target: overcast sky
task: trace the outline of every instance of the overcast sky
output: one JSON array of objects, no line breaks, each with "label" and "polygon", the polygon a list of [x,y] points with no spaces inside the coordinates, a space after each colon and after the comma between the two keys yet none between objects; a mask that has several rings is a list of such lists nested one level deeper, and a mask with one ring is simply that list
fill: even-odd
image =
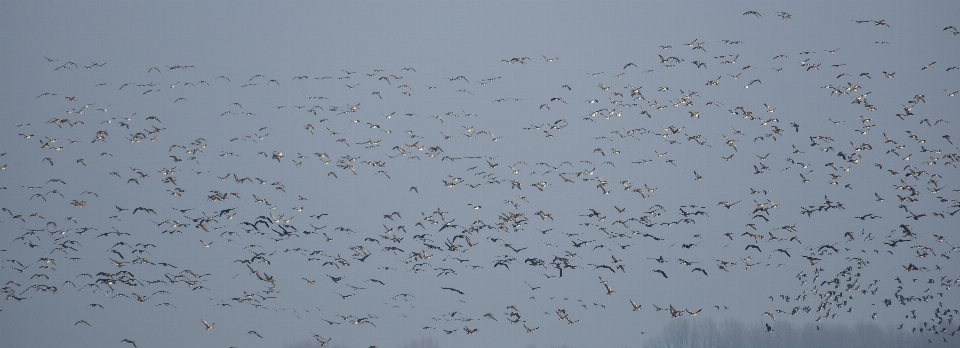
[{"label": "overcast sky", "polygon": [[0,1],[0,207],[0,271],[5,301],[0,301],[0,336],[14,347],[85,346],[209,346],[274,346],[316,339],[353,347],[393,347],[424,334],[445,346],[638,346],[676,316],[738,318],[760,332],[783,321],[849,323],[871,320],[885,326],[924,329],[936,342],[958,328],[945,311],[957,310],[957,215],[958,107],[958,5],[947,2],[669,2],[453,1],[247,2]]}]

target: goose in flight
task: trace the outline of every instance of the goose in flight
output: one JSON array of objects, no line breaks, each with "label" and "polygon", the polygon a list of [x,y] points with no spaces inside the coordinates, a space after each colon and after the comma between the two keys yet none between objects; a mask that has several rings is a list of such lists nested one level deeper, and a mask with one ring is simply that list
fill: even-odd
[{"label": "goose in flight", "polygon": [[327,338],[325,339],[321,336],[317,334],[313,334],[314,338],[322,345],[320,346],[327,346],[332,338]]},{"label": "goose in flight", "polygon": [[615,290],[614,292],[612,289],[608,284],[608,282],[601,277],[599,277],[600,281],[605,287],[607,291],[607,295],[611,295],[615,294]]},{"label": "goose in flight", "polygon": [[464,292],[454,288],[450,287],[441,287],[441,289],[448,290],[450,290],[458,293],[462,295],[464,294]]},{"label": "goose in flight", "polygon": [[754,15],[759,18],[760,17],[762,17],[762,15],[756,11],[751,11],[753,10],[745,12],[744,11],[743,15]]},{"label": "goose in flight", "polygon": [[214,327],[215,323],[211,324],[212,323],[209,323],[203,319],[201,319],[201,320],[204,325],[207,331],[208,330],[212,330]]},{"label": "goose in flight", "polygon": [[633,311],[638,311],[642,309],[642,305],[640,305],[636,304],[631,298],[630,302],[633,308]]},{"label": "goose in flight", "polygon": [[369,317],[367,318],[356,318],[350,322],[356,325],[363,323],[369,324],[375,327],[376,327],[376,325],[367,319],[371,319]]}]

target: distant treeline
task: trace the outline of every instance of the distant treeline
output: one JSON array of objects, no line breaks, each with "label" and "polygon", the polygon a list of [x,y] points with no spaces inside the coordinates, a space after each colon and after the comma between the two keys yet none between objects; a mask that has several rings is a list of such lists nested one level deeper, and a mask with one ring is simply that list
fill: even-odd
[{"label": "distant treeline", "polygon": [[[439,343],[431,337],[422,336],[417,339],[411,339],[395,347],[403,348],[440,348]],[[346,345],[338,343],[331,343],[326,346],[324,346],[316,340],[304,340],[296,343],[283,345],[287,348],[349,348]],[[395,348],[392,346],[390,347],[377,347],[380,348]]]},{"label": "distant treeline", "polygon": [[679,318],[668,323],[660,333],[644,342],[643,347],[654,348],[697,348],[701,347],[720,348],[734,348],[769,347],[792,348],[840,347],[849,348],[896,348],[945,346],[957,346],[960,338],[946,334],[936,334],[930,331],[921,333],[895,327],[883,328],[872,322],[862,322],[853,325],[835,324],[820,322],[808,322],[801,325],[795,325],[785,321],[759,321],[748,324],[736,319],[729,318],[718,321],[711,318]]},{"label": "distant treeline", "polygon": [[[766,347],[789,348],[832,348],[836,347],[851,348],[897,348],[957,346],[960,338],[949,334],[936,334],[930,331],[921,332],[893,327],[884,328],[872,322],[862,322],[852,325],[810,322],[798,326],[786,321],[758,321],[748,324],[740,320],[729,318],[717,321],[711,318],[693,318],[683,317],[669,321],[661,332],[638,345],[644,348],[755,348]],[[422,337],[397,344],[396,348],[440,348],[439,343],[432,337]],[[322,346],[317,342],[305,340],[297,343],[285,345],[286,348],[318,348]],[[342,344],[332,344],[323,348],[348,348]],[[566,343],[558,348],[571,348]],[[771,325],[768,332],[767,324]]]}]

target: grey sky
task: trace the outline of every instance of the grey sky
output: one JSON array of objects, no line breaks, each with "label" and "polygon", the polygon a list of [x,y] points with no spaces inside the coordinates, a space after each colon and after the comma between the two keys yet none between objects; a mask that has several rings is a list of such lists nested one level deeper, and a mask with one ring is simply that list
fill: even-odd
[{"label": "grey sky", "polygon": [[[670,304],[686,316],[741,319],[748,323],[809,322],[830,313],[832,323],[867,321],[908,328],[934,324],[950,333],[957,323],[937,322],[940,311],[956,309],[957,263],[948,242],[958,246],[956,148],[945,136],[958,136],[956,117],[959,55],[954,3],[850,2],[795,3],[686,1],[665,3],[605,2],[210,2],[0,2],[0,167],[0,215],[3,293],[0,333],[11,346],[129,346],[123,338],[140,346],[278,346],[319,336],[353,347],[395,346],[424,334],[447,346],[523,346],[528,345],[633,346],[671,320]],[[280,215],[291,219],[284,237],[278,223],[244,225]],[[568,258],[571,266],[558,278],[557,257]],[[359,246],[370,251],[364,262],[349,248]],[[228,201],[210,201],[211,190],[227,194]],[[96,281],[130,279],[135,287]],[[412,261],[413,253],[428,252],[432,258]],[[643,98],[631,96],[629,86],[641,87]],[[513,304],[521,322],[509,324]],[[508,269],[495,263],[513,257]],[[364,318],[377,326],[349,323]],[[523,213],[509,223],[501,217]],[[105,129],[106,141],[93,141]],[[207,331],[201,319],[217,325]]]}]

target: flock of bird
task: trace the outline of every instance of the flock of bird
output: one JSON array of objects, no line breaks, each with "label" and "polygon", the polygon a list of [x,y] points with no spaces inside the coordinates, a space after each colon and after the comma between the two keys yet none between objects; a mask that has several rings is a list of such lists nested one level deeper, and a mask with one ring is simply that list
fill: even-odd
[{"label": "flock of bird", "polygon": [[[665,320],[687,316],[755,315],[757,330],[775,332],[778,320],[888,320],[937,342],[959,342],[957,251],[960,235],[952,223],[960,209],[956,169],[960,151],[951,139],[958,129],[955,68],[925,62],[893,68],[862,66],[842,47],[805,47],[803,52],[740,53],[737,48],[750,42],[699,40],[651,47],[633,63],[572,72],[561,57],[512,57],[501,59],[502,76],[438,76],[427,66],[361,70],[334,70],[316,75],[222,75],[215,66],[148,66],[124,80],[97,81],[117,63],[82,63],[71,57],[41,57],[45,70],[72,84],[36,92],[29,120],[3,126],[0,180],[3,315],[25,313],[65,295],[73,305],[68,325],[86,330],[107,330],[102,311],[127,316],[166,311],[198,330],[263,339],[280,333],[269,325],[230,327],[229,317],[279,313],[310,323],[301,335],[318,343],[371,341],[379,329],[413,326],[429,334],[496,335],[500,332],[541,333],[547,328],[574,328],[602,314],[630,323],[632,314]],[[102,342],[142,347],[163,345],[139,331],[101,335]],[[553,80],[537,73],[569,78],[532,92],[513,92],[513,81]],[[671,85],[671,73],[701,76],[695,85]],[[802,91],[802,102],[789,102],[776,90]],[[895,21],[854,20],[887,31]],[[956,27],[943,29],[944,41],[957,37]],[[750,10],[742,15],[759,20],[763,15]],[[700,295],[675,297],[673,291]]]}]

